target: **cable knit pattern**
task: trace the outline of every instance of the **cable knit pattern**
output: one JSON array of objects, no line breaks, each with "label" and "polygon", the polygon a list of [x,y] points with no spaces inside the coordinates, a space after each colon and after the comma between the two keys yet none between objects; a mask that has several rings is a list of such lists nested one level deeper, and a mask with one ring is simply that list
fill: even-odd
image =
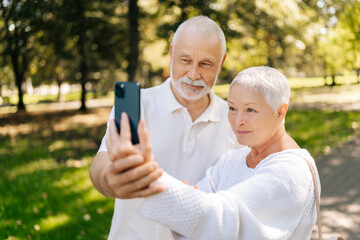
[{"label": "cable knit pattern", "polygon": [[[148,218],[155,220],[159,223],[168,227],[173,230],[186,236],[190,235],[197,224],[197,222],[201,213],[201,203],[196,196],[202,192],[196,190],[165,173],[164,173],[156,183],[164,184],[166,188],[164,192],[151,197],[146,198],[146,201],[142,203],[138,211],[139,214]],[[176,215],[176,218],[171,217]],[[186,222],[186,224],[182,223]]]},{"label": "cable knit pattern", "polygon": [[[272,154],[260,162],[255,169],[248,168],[246,164],[246,156],[250,150],[246,148],[227,152],[213,167],[208,169],[205,177],[199,183],[201,190],[215,192],[215,194],[208,194],[192,188],[166,174],[161,177],[159,182],[167,188],[164,192],[145,199],[137,210],[139,214],[162,224],[179,234],[191,239],[241,239],[245,240],[284,239],[301,240],[310,239],[313,226],[316,220],[315,198],[311,174],[306,162],[300,157],[292,153],[296,152],[308,158],[312,163],[317,173],[314,161],[306,150],[300,149],[287,150]],[[184,239],[180,236],[174,234],[175,239]]]}]

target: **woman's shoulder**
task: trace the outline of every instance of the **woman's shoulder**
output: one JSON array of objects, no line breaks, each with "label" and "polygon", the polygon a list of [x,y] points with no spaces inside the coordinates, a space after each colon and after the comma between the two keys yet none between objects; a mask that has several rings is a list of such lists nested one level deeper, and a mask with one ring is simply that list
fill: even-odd
[{"label": "woman's shoulder", "polygon": [[242,147],[235,149],[229,150],[222,155],[218,163],[222,165],[222,167],[231,166],[235,164],[240,164],[243,159],[245,162],[246,157],[249,153],[251,150],[250,148],[246,146],[242,146]]},{"label": "woman's shoulder", "polygon": [[237,160],[235,159],[243,158],[247,156],[251,150],[250,148],[246,146],[242,146],[242,147],[235,149],[229,150],[225,153],[222,155],[225,156],[226,161]]},{"label": "woman's shoulder", "polygon": [[306,176],[309,172],[309,167],[304,158],[308,160],[316,170],[316,165],[314,160],[310,153],[305,149],[288,149],[283,151],[271,154],[260,163],[257,167],[259,171],[263,170],[267,170],[276,172],[281,173],[281,175],[301,176],[305,174]]}]

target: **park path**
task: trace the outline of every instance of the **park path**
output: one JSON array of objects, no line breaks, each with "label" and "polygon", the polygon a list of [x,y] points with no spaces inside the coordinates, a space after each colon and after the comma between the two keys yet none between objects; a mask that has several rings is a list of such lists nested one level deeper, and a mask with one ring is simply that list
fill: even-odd
[{"label": "park path", "polygon": [[[322,187],[321,194],[321,213],[323,221],[323,231],[324,239],[326,239],[332,235],[341,235],[346,240],[360,240],[360,135],[356,135],[349,141],[336,147],[328,154],[323,156],[316,160],[317,167],[319,172]],[[314,230],[313,239],[317,239],[316,235]]]}]

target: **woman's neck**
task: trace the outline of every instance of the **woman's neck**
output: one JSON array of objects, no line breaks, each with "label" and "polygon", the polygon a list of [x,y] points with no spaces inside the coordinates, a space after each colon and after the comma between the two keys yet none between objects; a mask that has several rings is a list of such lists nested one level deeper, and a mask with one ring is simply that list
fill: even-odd
[{"label": "woman's neck", "polygon": [[287,149],[298,149],[300,148],[297,144],[286,132],[284,127],[281,127],[271,139],[264,144],[260,146],[251,146],[251,151],[247,157],[247,163],[248,167],[253,168],[254,168],[264,159],[268,156],[274,153],[283,151]]}]

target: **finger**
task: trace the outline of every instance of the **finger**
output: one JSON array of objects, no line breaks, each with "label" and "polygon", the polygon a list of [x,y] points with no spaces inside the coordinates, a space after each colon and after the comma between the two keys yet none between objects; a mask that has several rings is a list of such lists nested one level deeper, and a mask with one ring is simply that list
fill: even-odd
[{"label": "finger", "polygon": [[196,185],[192,186],[196,189],[200,190],[200,187]]},{"label": "finger", "polygon": [[133,182],[123,187],[123,191],[127,192],[131,192],[131,194],[141,191],[147,188],[152,187],[151,184],[155,181],[162,175],[163,171],[162,169],[157,169],[157,170],[136,181]]},{"label": "finger", "polygon": [[188,181],[184,180],[183,183],[187,185],[191,185],[190,184]]},{"label": "finger", "polygon": [[[141,165],[135,168],[130,169],[127,171],[120,174],[122,175],[119,175],[119,182],[123,183],[122,185],[131,183],[135,181],[139,180],[144,177],[156,170],[158,169],[158,163],[151,161],[153,162],[148,162]],[[136,191],[136,189],[132,190],[135,191]]]},{"label": "finger", "polygon": [[144,160],[143,156],[138,154],[136,155],[131,155],[127,157],[120,159],[114,162],[112,170],[113,173],[120,173],[136,167],[142,164]]},{"label": "finger", "polygon": [[148,132],[146,125],[144,121],[140,121],[138,127],[138,132],[140,144],[140,150],[144,156],[146,162],[151,161],[153,160],[152,147]]},{"label": "finger", "polygon": [[107,141],[107,145],[110,145],[118,140],[116,139],[119,139],[119,136],[115,130],[116,128],[115,121],[114,119],[110,119],[109,129],[108,134]]},{"label": "finger", "polygon": [[130,142],[131,144],[131,134],[129,120],[128,115],[124,112],[122,112],[121,115],[121,120],[120,124],[121,128],[120,135],[120,142],[128,144]]},{"label": "finger", "polygon": [[135,192],[129,195],[129,198],[143,198],[159,193],[164,191],[165,189],[165,187],[163,185],[159,184],[152,186]]},{"label": "finger", "polygon": [[[139,190],[141,190],[134,185],[131,185],[133,182],[139,180],[157,170],[158,166],[157,162],[149,162],[124,172],[119,173],[114,170],[114,164],[112,164],[109,170],[105,172],[107,184],[116,197],[121,198],[127,198],[131,194]],[[115,163],[120,162],[119,160]]]}]

